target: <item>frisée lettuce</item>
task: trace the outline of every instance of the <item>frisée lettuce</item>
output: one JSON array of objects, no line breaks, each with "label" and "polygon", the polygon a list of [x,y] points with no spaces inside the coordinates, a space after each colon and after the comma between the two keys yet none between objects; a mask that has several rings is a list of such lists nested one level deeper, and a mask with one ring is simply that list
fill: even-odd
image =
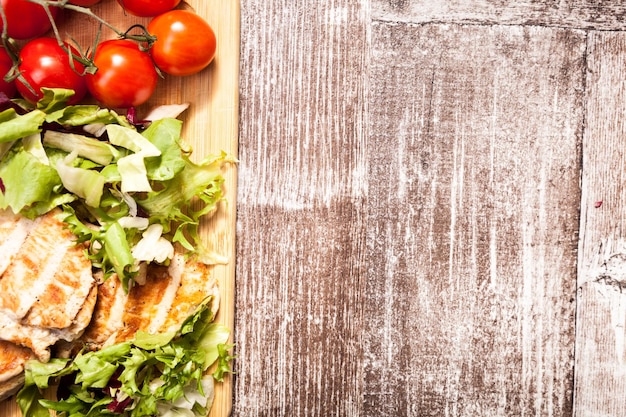
[{"label": "fris\u00e9e lettuce", "polygon": [[[233,358],[228,352],[233,346],[226,344],[230,333],[226,327],[213,322],[214,315],[210,307],[212,298],[208,297],[182,324],[177,331],[158,334],[138,333],[132,341],[115,344],[96,351],[82,352],[72,359],[57,358],[45,363],[34,360],[26,363],[25,384],[17,395],[17,401],[24,417],[49,417],[51,409],[58,416],[90,416],[113,415],[136,417],[147,416],[206,416],[213,402],[213,381],[222,381],[225,373],[230,372],[230,362]],[[61,381],[56,400],[43,399],[42,391]]]},{"label": "fris\u00e9e lettuce", "polygon": [[[133,123],[111,110],[92,105],[67,106],[68,90],[48,89],[35,108],[20,108],[13,103],[0,112],[0,209],[8,209],[31,218],[41,215],[57,207],[62,210],[63,219],[81,242],[89,242],[89,255],[94,266],[102,269],[107,277],[116,272],[127,290],[132,284],[140,262],[157,260],[167,263],[168,259],[143,254],[149,251],[134,248],[145,238],[158,241],[166,240],[169,245],[177,243],[206,263],[219,261],[221,257],[208,251],[202,244],[198,231],[201,218],[210,215],[224,199],[222,188],[224,166],[236,160],[225,153],[210,156],[197,163],[190,159],[191,152],[181,138],[182,120],[167,118],[151,121],[147,128]],[[144,231],[153,225],[150,233],[144,238]],[[154,236],[154,230],[160,231],[161,236]],[[167,247],[162,253],[171,253]]]}]

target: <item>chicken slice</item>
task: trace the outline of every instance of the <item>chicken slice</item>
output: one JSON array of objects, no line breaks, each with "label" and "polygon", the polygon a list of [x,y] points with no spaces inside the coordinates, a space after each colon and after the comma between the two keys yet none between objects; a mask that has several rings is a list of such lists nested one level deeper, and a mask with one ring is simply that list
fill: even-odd
[{"label": "chicken slice", "polygon": [[62,329],[58,329],[35,326],[30,326],[14,320],[9,316],[0,312],[0,339],[11,342],[31,349],[36,355],[38,360],[45,362],[49,360],[51,355],[50,348],[58,342],[63,341],[70,342],[80,337],[90,322],[92,314],[97,298],[97,286],[94,285],[80,310],[71,325]]},{"label": "chicken slice", "polygon": [[194,261],[186,260],[183,255],[176,254],[169,266],[149,265],[145,272],[145,283],[134,285],[128,293],[124,292],[118,278],[114,275],[98,286],[98,297],[92,321],[85,331],[82,337],[69,346],[64,346],[64,356],[81,349],[84,345],[90,349],[98,349],[111,344],[132,339],[138,331],[153,333],[176,329],[208,295],[213,295],[213,311],[216,312],[219,302],[219,293],[217,281],[211,276],[211,267]]},{"label": "chicken slice", "polygon": [[22,242],[17,252],[12,258],[11,262],[0,277],[0,310],[8,314],[13,314],[15,319],[20,320],[26,315],[33,305],[52,282],[62,275],[78,274],[79,278],[74,280],[75,284],[83,278],[82,271],[76,269],[64,271],[60,269],[66,255],[84,257],[83,267],[91,268],[89,261],[75,246],[74,236],[55,215],[56,211],[45,215],[41,218]]},{"label": "chicken slice", "polygon": [[22,385],[24,381],[24,368],[27,361],[35,357],[33,353],[30,349],[20,346],[10,342],[0,341],[0,401],[4,400],[16,392]]},{"label": "chicken slice", "polygon": [[80,336],[90,321],[97,295],[97,288],[90,262],[82,245],[76,245],[74,236],[58,218],[59,211],[55,210],[33,221],[4,212],[0,213],[0,249],[6,249],[10,261],[4,261],[7,265],[0,273],[0,339],[30,348],[40,360],[48,360],[50,356],[50,347],[60,340],[71,341]]}]

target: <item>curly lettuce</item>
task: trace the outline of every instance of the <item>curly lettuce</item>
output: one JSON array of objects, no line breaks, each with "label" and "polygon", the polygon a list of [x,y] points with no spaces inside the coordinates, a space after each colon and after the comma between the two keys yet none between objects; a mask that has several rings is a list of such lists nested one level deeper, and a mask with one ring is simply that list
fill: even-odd
[{"label": "curly lettuce", "polygon": [[[175,332],[156,334],[138,333],[132,341],[115,344],[98,351],[82,352],[72,359],[52,359],[48,364],[32,360],[26,364],[25,384],[17,395],[17,402],[24,417],[49,417],[52,410],[59,417],[117,415],[122,417],[163,416],[177,415],[195,417],[206,416],[212,404],[214,381],[222,381],[225,373],[231,372],[230,363],[233,358],[228,352],[234,346],[226,344],[230,334],[227,328],[214,322],[214,315],[210,308],[211,297],[207,297],[193,314],[189,316]],[[42,392],[62,379],[64,393],[58,400],[44,399]],[[214,373],[206,373],[213,364],[215,369]]]},{"label": "curly lettuce", "polygon": [[181,137],[182,121],[172,118],[156,120],[140,131],[125,118],[110,110],[91,105],[66,106],[67,90],[49,89],[34,109],[8,109],[0,113],[0,207],[30,217],[38,216],[56,207],[62,208],[65,221],[81,242],[89,242],[89,255],[94,265],[102,269],[107,277],[116,272],[126,288],[131,286],[141,260],[133,256],[133,249],[142,239],[143,228],[159,224],[162,238],[173,244],[178,243],[191,253],[202,254],[201,259],[219,262],[220,256],[207,257],[198,232],[201,219],[211,214],[224,199],[222,190],[224,166],[236,160],[225,153],[209,157],[198,163],[193,162]]}]

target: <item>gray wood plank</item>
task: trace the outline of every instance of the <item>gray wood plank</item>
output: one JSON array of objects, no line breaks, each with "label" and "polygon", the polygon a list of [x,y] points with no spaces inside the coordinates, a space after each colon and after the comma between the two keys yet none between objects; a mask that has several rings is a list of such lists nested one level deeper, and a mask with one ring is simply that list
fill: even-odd
[{"label": "gray wood plank", "polygon": [[368,144],[367,257],[368,267],[364,321],[367,331],[365,337],[365,415],[443,416],[512,416],[527,415],[568,416],[572,414],[574,328],[579,182],[585,40],[584,32],[533,27],[379,24],[373,24],[370,99],[370,139]]},{"label": "gray wood plank", "polygon": [[[572,415],[575,305],[578,221],[594,221],[588,212],[579,218],[581,143],[584,116],[603,121],[604,112],[584,113],[585,64],[586,32],[559,28],[537,11],[536,19],[516,20],[510,10],[495,19],[476,6],[474,15],[440,19],[478,25],[394,23],[386,19],[422,23],[439,20],[408,2],[396,15],[384,15],[383,2],[374,2],[371,11],[377,21],[372,28],[369,1],[287,2],[247,0],[242,3],[242,55],[236,330],[237,353],[234,416],[309,416],[440,415],[465,416]],[[610,26],[612,17],[600,11],[595,21],[579,18],[572,27]],[[581,311],[604,311],[605,306],[591,296],[582,299]],[[578,343],[588,343],[607,329],[594,327]],[[590,404],[584,384],[575,385],[580,404]],[[604,195],[583,196],[585,204],[604,198],[603,210],[613,207]],[[619,61],[599,61],[596,71],[605,72]],[[611,83],[602,82],[595,94],[611,94]],[[502,23],[556,26],[552,27],[492,25]],[[622,44],[605,45],[619,56]],[[590,345],[579,346],[588,358]]]},{"label": "gray wood plank", "polygon": [[[602,278],[596,282],[585,282],[580,289],[576,347],[575,388],[574,405],[576,417],[605,417],[626,415],[624,396],[626,389],[626,350],[624,344],[626,336],[626,297],[624,282],[620,285],[610,280],[610,276]],[[622,264],[620,268],[623,272],[626,268],[626,265]]]},{"label": "gray wood plank", "polygon": [[580,239],[580,285],[596,276],[593,270],[597,265],[597,253],[603,241],[611,241],[615,245],[626,236],[623,219],[625,214],[626,198],[623,185],[625,177],[626,158],[624,154],[623,141],[619,140],[626,132],[623,120],[626,113],[626,34],[619,32],[592,32],[589,38],[587,85],[585,139],[583,143],[583,161]]},{"label": "gray wood plank", "polygon": [[238,360],[236,367],[233,416],[361,416],[363,354],[361,345],[365,239],[363,223],[366,189],[365,148],[366,88],[362,75],[366,70],[367,14],[360,1],[247,1],[242,2],[242,31],[240,159],[238,205],[236,336]]},{"label": "gray wood plank", "polygon": [[605,30],[623,30],[626,26],[626,5],[625,1],[567,0],[556,1],[546,0],[522,0],[518,1],[502,0],[372,0],[372,14],[374,18],[389,21],[421,23],[437,22],[446,23],[465,23],[487,25],[496,24],[519,25],[530,25]]},{"label": "gray wood plank", "polygon": [[575,372],[575,397],[574,406],[578,417],[626,415],[626,402],[623,398],[626,381],[625,349],[623,341],[626,299],[626,263],[622,261],[626,255],[625,231],[623,223],[626,198],[623,185],[626,160],[623,149],[623,139],[626,129],[622,120],[626,111],[626,34],[622,32],[592,32],[589,37],[586,106],[586,125],[583,146],[583,163],[579,263],[579,283],[581,290],[577,319],[577,334]]}]

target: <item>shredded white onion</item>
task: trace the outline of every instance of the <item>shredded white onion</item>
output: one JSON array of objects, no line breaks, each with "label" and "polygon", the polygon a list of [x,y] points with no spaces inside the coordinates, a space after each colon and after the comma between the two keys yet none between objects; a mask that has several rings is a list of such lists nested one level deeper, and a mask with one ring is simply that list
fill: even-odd
[{"label": "shredded white onion", "polygon": [[152,224],[143,232],[141,240],[132,248],[131,252],[136,261],[143,261],[150,262],[154,261],[161,263],[168,259],[171,259],[174,255],[174,248],[171,242],[162,237],[163,227],[159,224]]},{"label": "shredded white onion", "polygon": [[150,110],[144,119],[148,121],[154,121],[159,120],[165,118],[176,118],[182,113],[189,107],[189,103],[184,103],[180,104],[161,105],[156,107]]},{"label": "shredded white onion", "polygon": [[149,219],[140,217],[128,216],[119,219],[118,222],[122,227],[127,229],[134,228],[141,230],[147,229],[149,225]]},{"label": "shredded white onion", "polygon": [[96,137],[101,137],[106,131],[106,125],[103,123],[91,123],[93,124],[88,124],[83,126],[83,130],[95,136]]}]

